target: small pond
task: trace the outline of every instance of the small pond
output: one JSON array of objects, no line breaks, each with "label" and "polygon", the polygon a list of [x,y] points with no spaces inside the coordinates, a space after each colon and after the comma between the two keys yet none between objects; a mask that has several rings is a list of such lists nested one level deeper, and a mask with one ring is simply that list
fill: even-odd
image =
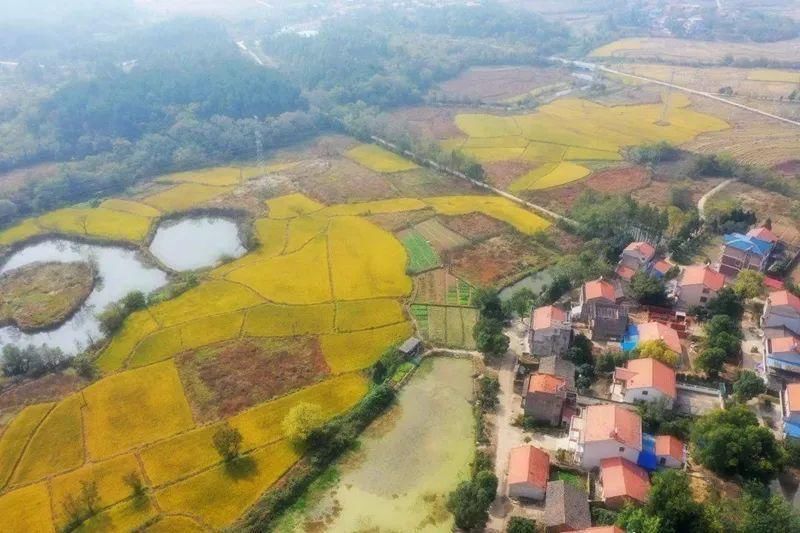
[{"label": "small pond", "polygon": [[65,262],[90,261],[95,263],[100,280],[82,307],[65,323],[54,330],[27,334],[12,326],[0,328],[0,348],[7,344],[21,346],[45,344],[62,349],[66,353],[72,355],[80,352],[93,340],[99,339],[101,335],[96,317],[108,304],[119,300],[129,292],[137,290],[148,293],[166,284],[168,275],[159,269],[145,265],[136,251],[119,247],[88,244],[59,239],[52,239],[28,246],[13,254],[0,269],[1,273],[36,262]]},{"label": "small pond", "polygon": [[335,486],[318,495],[309,495],[308,502],[314,502],[303,517],[290,516],[279,526],[278,531],[451,531],[453,518],[445,508],[448,493],[469,476],[469,466],[474,450],[474,431],[470,400],[472,396],[472,362],[464,359],[430,358],[424,360],[420,368],[400,393],[396,407],[373,424],[364,435],[360,448],[339,465],[340,477]]},{"label": "small pond", "polygon": [[166,266],[177,271],[185,271],[214,266],[226,257],[236,258],[245,254],[246,250],[241,241],[237,224],[231,220],[215,217],[197,217],[165,222],[159,226],[150,246],[150,252]]},{"label": "small pond", "polygon": [[527,288],[537,294],[542,290],[544,286],[548,284],[553,280],[554,274],[552,269],[544,269],[528,276],[502,289],[499,294],[501,301],[508,301],[518,289]]}]

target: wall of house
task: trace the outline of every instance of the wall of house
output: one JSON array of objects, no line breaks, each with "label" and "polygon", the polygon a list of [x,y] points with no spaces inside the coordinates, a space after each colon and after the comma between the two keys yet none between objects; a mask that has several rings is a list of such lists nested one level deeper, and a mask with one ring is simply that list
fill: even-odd
[{"label": "wall of house", "polygon": [[683,307],[687,308],[700,305],[703,305],[716,296],[716,292],[711,290],[704,291],[704,286],[699,284],[697,285],[691,285],[681,286],[678,298],[678,304]]},{"label": "wall of house", "polygon": [[642,388],[625,389],[624,400],[627,403],[633,403],[637,401],[653,402],[662,398],[666,398],[671,409],[674,399],[668,396],[659,390],[652,387],[640,387]]},{"label": "wall of house", "polygon": [[516,483],[508,485],[508,496],[514,498],[526,498],[536,500],[543,500],[545,497],[545,489],[534,486],[528,483]]},{"label": "wall of house", "polygon": [[[683,466],[681,461],[678,460],[671,456],[659,456],[659,460],[658,464],[660,468],[680,468]],[[664,464],[661,463],[662,458],[664,459]]]},{"label": "wall of house", "polygon": [[[586,469],[591,469],[599,466],[601,461],[604,459],[616,457],[623,457],[634,463],[638,461],[639,450],[622,444],[614,440],[609,439],[605,441],[596,441],[584,444],[584,452],[581,458],[581,466]],[[623,451],[619,451],[621,447]]]},{"label": "wall of house", "polygon": [[534,393],[528,392],[525,399],[524,410],[526,415],[531,416],[534,420],[547,423],[554,426],[559,426],[561,422],[564,399],[564,395],[535,392]]}]

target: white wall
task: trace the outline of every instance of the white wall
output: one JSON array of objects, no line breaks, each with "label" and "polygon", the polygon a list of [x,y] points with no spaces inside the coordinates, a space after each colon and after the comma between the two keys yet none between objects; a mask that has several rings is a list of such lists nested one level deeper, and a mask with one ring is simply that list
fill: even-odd
[{"label": "white wall", "polygon": [[[710,291],[706,294],[703,294],[703,285],[697,284],[699,285],[688,285],[679,287],[678,303],[687,308],[699,305],[704,305],[716,296],[716,291]],[[701,302],[702,296],[707,298],[707,302]]]},{"label": "white wall", "polygon": [[[615,440],[610,439],[605,441],[595,441],[584,444],[584,452],[581,458],[581,466],[588,470],[599,466],[601,461],[604,459],[616,457],[624,457],[635,464],[638,460],[639,450],[629,446],[625,446]],[[624,448],[623,452],[618,451],[620,447]]]},{"label": "white wall", "polygon": [[[642,388],[625,389],[624,400],[627,403],[633,403],[638,400],[640,401],[651,402],[655,401],[661,398],[666,398],[668,401],[671,409],[674,399],[668,396],[662,392],[652,387],[640,387]],[[647,391],[647,395],[643,393]]]}]

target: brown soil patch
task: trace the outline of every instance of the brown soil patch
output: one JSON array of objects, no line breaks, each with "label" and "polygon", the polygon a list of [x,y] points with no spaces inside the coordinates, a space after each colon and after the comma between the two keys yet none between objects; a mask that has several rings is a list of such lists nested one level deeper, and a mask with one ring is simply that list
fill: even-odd
[{"label": "brown soil patch", "polygon": [[531,170],[536,168],[537,164],[530,162],[509,160],[487,163],[482,165],[492,185],[501,189],[507,190],[511,183]]},{"label": "brown soil patch", "polygon": [[572,80],[562,70],[551,68],[529,67],[478,67],[469,69],[457,77],[440,84],[439,89],[445,94],[452,97],[478,99],[494,102],[500,101],[527,93],[536,88]]},{"label": "brown soil patch", "polygon": [[600,192],[622,194],[640,188],[646,183],[649,174],[646,168],[639,166],[632,166],[620,168],[612,168],[593,173],[583,182],[590,188]]},{"label": "brown soil patch", "polygon": [[786,176],[800,176],[800,160],[790,160],[779,164],[772,167],[772,169]]},{"label": "brown soil patch", "polygon": [[456,108],[425,107],[411,107],[396,111],[390,115],[390,120],[395,120],[406,123],[411,129],[416,134],[435,139],[442,139],[459,137],[464,135],[454,123],[454,117],[459,113],[465,110]]},{"label": "brown soil patch", "polygon": [[328,168],[324,171],[310,174],[306,173],[300,168],[293,168],[286,171],[302,191],[327,205],[391,198],[399,195],[387,175],[374,172],[343,157],[335,157],[330,159],[324,159]]},{"label": "brown soil patch", "polygon": [[74,373],[53,373],[34,380],[25,380],[20,383],[7,386],[0,394],[0,410],[4,411],[31,404],[58,400],[83,387],[87,382]]},{"label": "brown soil patch", "polygon": [[249,338],[239,339],[179,354],[176,359],[182,381],[196,419],[203,422],[229,417],[249,407],[319,381],[329,374],[329,369],[325,361],[317,338]]},{"label": "brown soil patch", "polygon": [[520,193],[521,197],[527,200],[542,206],[555,212],[563,214],[568,214],[579,197],[587,188],[583,182],[577,182],[577,183],[549,189],[536,191],[524,191]]},{"label": "brown soil patch", "polygon": [[689,189],[692,203],[696,204],[704,194],[710,190],[722,180],[716,179],[692,180],[681,181],[665,179],[658,176],[653,179],[645,186],[632,192],[631,195],[634,199],[641,203],[657,206],[662,208],[670,205],[671,190],[674,187],[685,187]]},{"label": "brown soil patch", "polygon": [[13,324],[27,332],[40,330],[56,326],[64,322],[82,305],[94,287],[94,270],[88,263],[76,262],[72,263],[35,263],[12,270],[0,276],[0,325]]},{"label": "brown soil patch", "polygon": [[439,218],[443,225],[472,241],[480,241],[498,235],[508,230],[505,223],[480,213],[471,213],[471,214],[456,216],[440,216]]},{"label": "brown soil patch", "polygon": [[425,220],[429,219],[436,215],[432,209],[424,209],[420,210],[403,212],[372,215],[368,216],[367,219],[385,229],[391,232],[395,232],[407,229]]},{"label": "brown soil patch", "polygon": [[486,194],[485,190],[475,186],[465,180],[454,177],[425,168],[420,168],[415,170],[393,174],[391,176],[391,182],[397,192],[397,196],[423,198],[433,196],[458,195],[473,195]]},{"label": "brown soil patch", "polygon": [[541,246],[532,239],[513,232],[494,237],[469,247],[461,249],[453,253],[451,258],[445,259],[445,263],[451,265],[454,274],[472,284],[479,286],[504,285],[504,281],[508,280],[528,271],[542,268],[552,261],[552,253]]}]

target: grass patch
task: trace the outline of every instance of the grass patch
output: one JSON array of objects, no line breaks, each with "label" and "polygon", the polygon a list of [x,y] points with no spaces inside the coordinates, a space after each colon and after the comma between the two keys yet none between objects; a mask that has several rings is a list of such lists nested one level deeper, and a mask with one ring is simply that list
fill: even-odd
[{"label": "grass patch", "polygon": [[416,164],[394,153],[375,145],[369,144],[363,144],[352,149],[346,152],[345,156],[367,168],[376,172],[387,173],[401,172],[417,168]]},{"label": "grass patch", "polygon": [[412,229],[406,231],[401,234],[401,240],[408,253],[409,259],[408,271],[413,274],[436,268],[441,265],[441,261],[436,251],[424,237],[417,231]]}]

